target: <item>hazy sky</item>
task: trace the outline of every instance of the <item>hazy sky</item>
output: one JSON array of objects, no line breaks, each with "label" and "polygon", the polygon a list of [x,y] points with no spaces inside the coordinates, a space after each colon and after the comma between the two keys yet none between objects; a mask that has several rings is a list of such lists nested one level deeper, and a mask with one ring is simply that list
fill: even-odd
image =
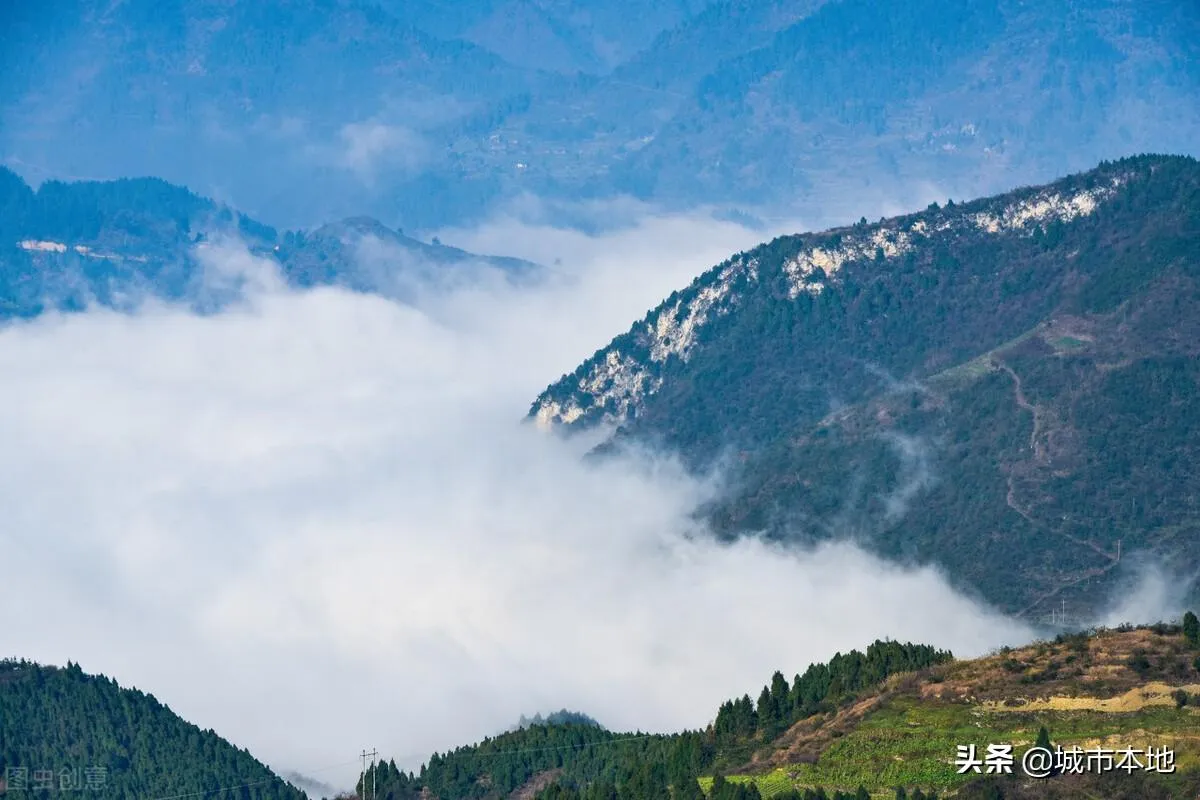
[{"label": "hazy sky", "polygon": [[537,393],[703,269],[764,236],[707,218],[654,218],[601,238],[499,222],[453,242],[563,263],[535,285],[516,287],[486,269],[423,288],[413,306],[333,289],[294,292],[233,243],[205,255],[218,283],[233,274],[254,278],[247,301],[212,317],[155,304],[128,316],[100,310],[72,316],[49,316],[0,329],[0,506],[4,507],[6,604],[0,607],[0,651],[52,663],[73,660],[154,694],[183,716],[228,738],[282,771],[296,770],[345,787],[357,776],[356,754],[366,746],[413,768],[429,753],[497,733],[525,714],[567,707],[587,712],[614,729],[667,730],[706,724],[723,698],[757,690],[776,668],[793,675],[811,662],[883,637],[926,642],[971,655],[1031,632],[956,595],[935,572],[892,568],[846,545],[793,554],[748,541],[729,548],[687,536],[689,513],[720,481],[688,477],[667,455],[644,453],[605,463],[580,462],[584,442],[566,442],[519,423]]}]

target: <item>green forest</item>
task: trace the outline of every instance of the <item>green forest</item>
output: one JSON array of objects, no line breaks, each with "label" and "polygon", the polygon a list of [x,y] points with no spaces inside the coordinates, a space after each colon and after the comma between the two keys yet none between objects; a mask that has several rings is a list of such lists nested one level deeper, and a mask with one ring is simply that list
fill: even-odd
[{"label": "green forest", "polygon": [[[718,776],[709,796],[715,800],[736,800],[759,797],[755,787],[724,781],[721,772],[742,765],[754,752],[768,748],[781,732],[796,721],[837,708],[895,674],[923,669],[952,660],[951,654],[928,646],[877,640],[863,652],[855,650],[835,655],[828,663],[813,664],[789,682],[777,671],[753,702],[748,694],[722,703],[707,729],[670,735],[611,732],[588,722],[559,725],[533,725],[442,754],[434,754],[418,773],[405,772],[389,761],[379,764],[365,776],[365,786],[375,786],[380,800],[416,800],[426,790],[441,798],[502,798],[540,778],[547,782],[537,795],[542,800],[697,800],[705,796],[697,780],[701,774]],[[811,793],[794,800],[850,800],[854,795]]]},{"label": "green forest", "polygon": [[121,687],[111,678],[86,674],[76,663],[59,668],[18,660],[0,660],[0,775],[8,779],[7,796],[16,798],[53,795],[102,797],[106,800],[152,800],[177,796],[247,800],[304,800],[304,794],[272,773],[246,751],[230,744],[211,730],[203,730],[183,720],[148,693]]},{"label": "green forest", "polygon": [[[733,488],[703,514],[722,536],[761,535],[802,544],[851,535],[885,556],[907,562],[940,564],[955,583],[1011,613],[1045,614],[1044,602],[1065,597],[1079,612],[1094,607],[1124,573],[1116,565],[1119,539],[1124,554],[1165,560],[1187,573],[1200,568],[1200,463],[1200,162],[1187,157],[1141,156],[1108,163],[1051,184],[964,203],[933,204],[921,213],[810,234],[784,236],[735,256],[701,275],[539,397],[586,409],[580,426],[612,414],[606,397],[581,388],[581,382],[614,351],[635,362],[657,386],[622,423],[611,449],[627,440],[656,442],[682,454],[698,471],[722,463]],[[810,248],[832,249],[888,231],[911,231],[911,248],[891,258],[878,251],[848,260],[831,276],[813,272],[822,291],[791,294],[786,265]],[[1090,214],[992,233],[973,224],[978,215],[1003,216],[1007,207],[1102,190],[1112,192]],[[657,314],[687,315],[688,304],[728,279],[727,304],[709,311],[686,356],[651,357]]]}]

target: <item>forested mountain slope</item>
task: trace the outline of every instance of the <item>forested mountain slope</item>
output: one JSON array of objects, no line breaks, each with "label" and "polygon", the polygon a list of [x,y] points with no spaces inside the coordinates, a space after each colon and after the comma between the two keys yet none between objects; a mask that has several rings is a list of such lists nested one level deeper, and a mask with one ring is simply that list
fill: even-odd
[{"label": "forested mountain slope", "polygon": [[589,722],[569,724],[536,724],[442,754],[435,753],[416,775],[399,770],[392,763],[379,765],[376,776],[381,797],[405,800],[433,797],[443,800],[554,797],[561,787],[583,788],[593,797],[614,800],[661,800],[666,797],[701,799],[698,776],[741,763],[763,743],[772,741],[794,722],[828,712],[863,691],[879,685],[890,676],[948,662],[952,655],[928,646],[877,641],[864,652],[837,653],[827,664],[813,664],[789,681],[777,672],[755,702],[748,695],[722,703],[709,729],[665,735],[638,732],[614,733]]},{"label": "forested mountain slope", "polygon": [[1110,163],[1049,185],[826,232],[783,237],[732,258],[703,274],[538,397],[529,415],[543,425],[567,428],[605,423],[619,426],[619,436],[655,441],[683,453],[698,467],[726,455],[735,489],[708,513],[718,529],[729,535],[757,532],[801,542],[852,536],[890,556],[942,564],[953,578],[1009,611],[1039,613],[1065,595],[1075,611],[1086,611],[1127,566],[1146,556],[1164,560],[1186,577],[1200,566],[1200,165],[1190,158],[1146,156]]},{"label": "forested mountain slope", "polygon": [[118,686],[112,679],[83,673],[77,664],[63,669],[21,661],[0,661],[0,777],[7,777],[8,786],[0,785],[0,795],[17,798],[57,794],[102,797],[108,800],[152,800],[156,798],[232,796],[248,800],[304,800],[304,794],[278,777],[247,752],[228,743],[211,730],[204,731],[178,717],[151,695]]},{"label": "forested mountain slope", "polygon": [[146,295],[175,300],[215,300],[211,276],[206,274],[204,250],[230,238],[244,243],[253,253],[272,262],[291,286],[339,285],[355,290],[395,294],[416,274],[477,264],[518,275],[535,266],[517,259],[479,256],[437,243],[423,243],[368,218],[354,218],[308,231],[279,231],[185,189],[151,177],[102,182],[46,182],[35,192],[16,174],[0,166],[0,318],[34,316],[48,309],[77,309],[93,303],[120,307]]},{"label": "forested mountain slope", "polygon": [[[972,660],[954,660],[950,653],[925,646],[882,641],[811,666],[790,679],[777,671],[759,693],[725,701],[704,729],[669,735],[609,732],[591,725],[536,725],[432,757],[416,774],[400,770],[391,762],[380,764],[374,775],[380,797],[402,800],[528,799],[551,800],[759,800],[837,800],[966,798],[1187,798],[1200,788],[1200,738],[1195,733],[1200,706],[1200,624],[1189,614],[1183,623],[1075,633]],[[957,745],[1012,744],[1017,760],[1044,728],[1053,745],[1118,748],[1169,748],[1175,755],[1173,772],[1151,769],[1088,775],[1059,775],[1042,781],[959,773],[954,766]]]}]

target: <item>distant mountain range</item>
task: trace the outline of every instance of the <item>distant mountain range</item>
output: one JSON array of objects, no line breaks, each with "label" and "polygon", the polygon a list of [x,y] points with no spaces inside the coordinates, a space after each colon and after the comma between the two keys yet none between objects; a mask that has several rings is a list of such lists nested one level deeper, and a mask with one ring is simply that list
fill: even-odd
[{"label": "distant mountain range", "polygon": [[529,415],[541,425],[565,429],[615,425],[615,440],[652,441],[684,454],[695,468],[724,463],[732,489],[704,514],[724,536],[759,534],[800,544],[849,537],[893,559],[941,565],[956,583],[1010,612],[1040,617],[1066,600],[1074,614],[1094,613],[1140,565],[1165,563],[1184,588],[1200,574],[1200,164],[1189,158],[1144,156],[1112,162],[1051,184],[870,223],[781,238],[734,256],[681,289],[536,399]]},{"label": "distant mountain range", "polygon": [[671,208],[724,204],[757,214],[849,219],[854,207],[993,193],[1017,182],[1043,181],[1131,152],[1195,153],[1200,129],[1200,9],[1196,4],[1134,0],[978,0],[967,4],[939,0],[684,0],[620,3],[604,0],[484,0],[462,3],[343,0],[298,0],[284,4],[215,0],[59,0],[0,9],[0,161],[30,180],[157,175],[221,199],[277,226],[310,227],[326,220],[368,213],[392,227],[431,228],[475,219],[504,199],[530,192],[554,204],[629,194]]},{"label": "distant mountain range", "polygon": [[480,256],[438,243],[423,243],[367,217],[352,218],[308,231],[279,232],[225,206],[158,179],[129,179],[107,182],[47,182],[35,192],[14,173],[0,167],[0,318],[35,316],[48,309],[77,310],[92,303],[123,308],[146,297],[193,302],[199,307],[223,303],[239,290],[238,276],[214,282],[204,262],[204,251],[231,236],[273,265],[288,284],[298,288],[332,285],[404,299],[417,283],[455,270],[483,267],[502,271],[515,280],[531,274],[537,266],[515,258]]}]

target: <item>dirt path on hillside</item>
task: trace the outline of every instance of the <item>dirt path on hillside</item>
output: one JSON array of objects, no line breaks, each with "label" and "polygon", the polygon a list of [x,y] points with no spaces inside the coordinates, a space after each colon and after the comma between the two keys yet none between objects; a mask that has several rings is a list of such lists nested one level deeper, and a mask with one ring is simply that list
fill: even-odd
[{"label": "dirt path on hillside", "polygon": [[[1081,538],[1061,530],[1050,528],[1035,520],[1030,509],[1022,506],[1016,499],[1016,481],[1010,469],[1007,482],[1006,505],[1037,530],[1059,536],[1079,547],[1088,548],[1109,562],[1103,567],[1094,568],[1046,593],[1020,612],[1017,616],[1023,616],[1054,596],[1069,588],[1092,578],[1099,577],[1113,569],[1119,561],[1119,555],[1109,552],[1091,540]],[[1013,380],[1015,403],[1032,416],[1033,426],[1029,440],[1036,464],[1045,465],[1048,461],[1046,450],[1040,439],[1044,425],[1045,413],[1035,404],[1030,402],[1025,394],[1021,377],[1007,364],[995,356],[988,359],[994,367],[1003,371]]]},{"label": "dirt path on hillside", "polygon": [[1032,415],[1033,423],[1033,428],[1030,435],[1030,446],[1038,463],[1043,463],[1047,460],[1044,448],[1040,441],[1040,435],[1043,423],[1043,417],[1040,408],[1035,404],[1030,403],[1024,393],[1021,377],[1007,364],[999,359],[993,358],[990,362],[1008,374],[1014,382],[1015,400],[1018,406]]}]

